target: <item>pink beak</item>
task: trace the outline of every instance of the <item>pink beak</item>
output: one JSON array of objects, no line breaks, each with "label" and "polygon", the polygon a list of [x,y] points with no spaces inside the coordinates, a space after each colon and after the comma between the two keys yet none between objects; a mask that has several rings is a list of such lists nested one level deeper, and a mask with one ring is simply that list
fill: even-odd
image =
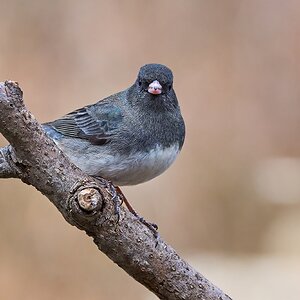
[{"label": "pink beak", "polygon": [[158,83],[160,82],[156,80],[154,81],[153,82],[149,84],[148,88],[148,92],[152,94],[157,95],[162,93],[162,87],[160,83]]}]

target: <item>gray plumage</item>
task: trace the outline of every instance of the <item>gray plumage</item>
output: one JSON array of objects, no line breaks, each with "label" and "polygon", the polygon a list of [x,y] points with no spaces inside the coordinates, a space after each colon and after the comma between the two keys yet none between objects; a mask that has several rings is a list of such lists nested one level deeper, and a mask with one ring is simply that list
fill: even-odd
[{"label": "gray plumage", "polygon": [[159,175],[169,167],[181,149],[184,141],[185,131],[184,123],[173,87],[173,76],[171,70],[164,65],[150,64],[142,67],[135,82],[130,88],[106,98],[96,103],[74,111],[53,122],[48,122],[43,125],[46,132],[69,158],[77,166],[90,175],[103,177],[110,180],[117,185],[131,185],[141,183],[151,179]]}]

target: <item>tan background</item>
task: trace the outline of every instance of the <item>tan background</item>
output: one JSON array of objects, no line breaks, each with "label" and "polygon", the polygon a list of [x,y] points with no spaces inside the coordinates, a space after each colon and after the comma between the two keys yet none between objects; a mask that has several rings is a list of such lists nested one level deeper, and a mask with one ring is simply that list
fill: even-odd
[{"label": "tan background", "polygon": [[[300,141],[299,137],[300,127],[300,1],[261,0],[195,1],[1,1],[0,12],[0,80],[10,79],[17,80],[23,89],[27,106],[41,122],[54,119],[74,109],[99,100],[132,84],[141,65],[152,62],[163,63],[171,67],[175,75],[175,87],[187,125],[186,143],[178,160],[165,174],[147,184],[123,189],[138,211],[147,219],[159,224],[161,235],[201,272],[236,299],[300,299]],[[134,281],[96,249],[90,238],[65,222],[55,208],[33,188],[27,186],[16,180],[1,180],[0,185],[0,299],[123,299],[156,299],[151,293]]]}]

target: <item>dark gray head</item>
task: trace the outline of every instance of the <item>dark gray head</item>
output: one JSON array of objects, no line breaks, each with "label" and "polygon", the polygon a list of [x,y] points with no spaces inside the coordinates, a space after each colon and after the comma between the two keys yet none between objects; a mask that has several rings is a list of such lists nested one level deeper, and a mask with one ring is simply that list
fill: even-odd
[{"label": "dark gray head", "polygon": [[171,70],[167,67],[163,65],[157,64],[148,64],[143,66],[140,70],[136,80],[129,90],[129,101],[136,107],[147,110],[163,111],[177,109],[178,105],[177,99],[175,93],[173,89],[173,75]]},{"label": "dark gray head", "polygon": [[156,109],[164,109],[170,107],[177,107],[178,104],[175,93],[173,89],[173,75],[171,70],[167,67],[163,65],[159,64],[147,64],[141,67],[136,80],[134,84],[130,89],[131,96],[130,97],[133,104],[143,105],[150,106]]},{"label": "dark gray head", "polygon": [[171,70],[167,67],[163,65],[159,64],[149,64],[142,66],[139,72],[136,83],[143,89],[149,93],[156,95],[166,93],[172,89],[173,81],[173,75]]}]

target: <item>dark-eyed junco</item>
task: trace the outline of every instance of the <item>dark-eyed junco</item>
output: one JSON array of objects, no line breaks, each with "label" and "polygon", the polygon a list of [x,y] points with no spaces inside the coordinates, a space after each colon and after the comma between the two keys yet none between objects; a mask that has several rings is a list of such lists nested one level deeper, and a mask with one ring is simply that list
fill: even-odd
[{"label": "dark-eyed junco", "polygon": [[48,135],[69,158],[72,162],[89,175],[102,177],[109,180],[116,185],[135,185],[149,180],[161,174],[172,164],[182,147],[185,135],[185,127],[173,86],[173,78],[172,71],[164,65],[158,64],[147,64],[141,68],[134,84],[127,89],[104,99],[96,103],[74,111],[52,122],[45,123],[43,127]]}]

